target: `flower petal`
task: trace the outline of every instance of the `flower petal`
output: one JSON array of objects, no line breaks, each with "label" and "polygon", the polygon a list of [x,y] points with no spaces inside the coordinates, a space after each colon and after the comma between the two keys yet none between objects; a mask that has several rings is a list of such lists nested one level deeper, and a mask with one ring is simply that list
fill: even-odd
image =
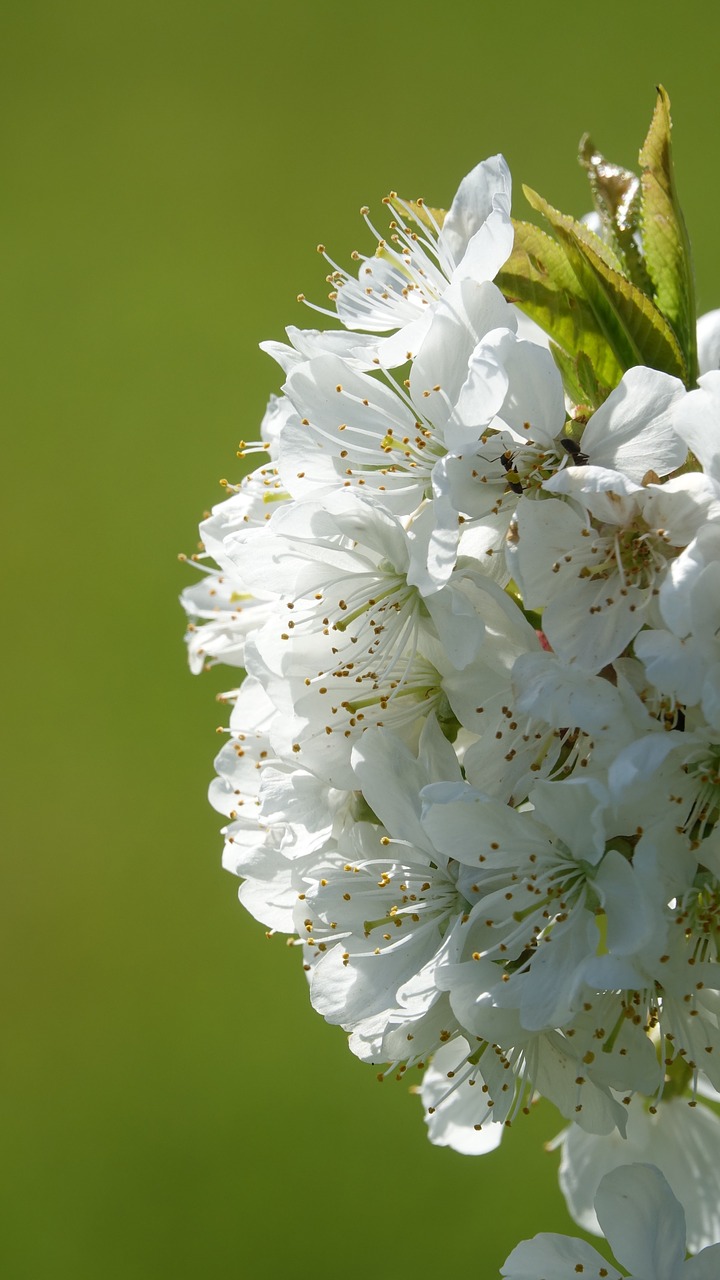
[{"label": "flower petal", "polygon": [[685,1214],[660,1171],[654,1165],[634,1164],[621,1166],[605,1176],[599,1186],[595,1201],[597,1216],[606,1238],[619,1262],[635,1276],[655,1280],[679,1280],[685,1255]]}]

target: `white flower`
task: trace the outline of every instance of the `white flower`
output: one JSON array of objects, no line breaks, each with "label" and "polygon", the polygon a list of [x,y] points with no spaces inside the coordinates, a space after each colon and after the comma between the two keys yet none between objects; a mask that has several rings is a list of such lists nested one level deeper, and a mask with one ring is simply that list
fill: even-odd
[{"label": "white flower", "polygon": [[[496,979],[486,962],[447,967],[440,979],[451,990],[451,1002],[466,1030],[436,1052],[420,1087],[431,1142],[446,1145],[463,1154],[483,1154],[499,1142],[499,1127],[544,1094],[586,1133],[614,1134],[621,1147],[626,1118],[625,1106],[612,1097],[637,1088],[652,1093],[661,1082],[655,1046],[628,1015],[628,1009],[614,993],[590,998],[571,1026],[571,1040],[555,1032],[530,1034],[518,1027],[516,1017],[491,1007],[490,999],[476,1000],[478,986],[484,981],[498,989]],[[493,1043],[492,1035],[501,1036],[501,1043]]]},{"label": "white flower", "polygon": [[298,933],[305,939],[313,1005],[326,1018],[352,1032],[351,1047],[360,1057],[376,1062],[415,1063],[435,1049],[457,1028],[446,996],[434,981],[435,970],[456,954],[469,903],[458,883],[458,866],[436,850],[420,823],[420,792],[427,779],[439,773],[460,774],[454,751],[431,718],[424,727],[417,758],[387,732],[368,732],[353,754],[353,768],[367,805],[381,822],[360,822],[321,855],[298,866],[296,920]]},{"label": "white flower", "polygon": [[[360,371],[336,355],[324,354],[293,367],[284,389],[298,415],[286,427],[280,440],[279,469],[290,494],[298,498],[335,488],[360,488],[397,514],[412,514],[432,490],[432,476],[439,457],[457,446],[454,411],[469,375],[470,357],[485,337],[496,329],[516,327],[514,312],[493,284],[463,280],[450,287],[433,312],[418,358],[414,361],[406,387],[386,373]],[[473,424],[473,439],[478,442],[483,428],[503,401],[507,380],[496,362],[485,378],[484,419]]]},{"label": "white flower", "polygon": [[267,615],[262,603],[254,599],[235,578],[210,569],[199,582],[185,589],[181,594],[180,601],[190,619],[186,633],[190,670],[196,673],[218,662],[241,668],[244,662],[245,640],[248,631],[262,624]]},{"label": "white flower", "polygon": [[[373,352],[387,369],[402,363],[416,354],[427,331],[433,309],[450,284],[469,279],[480,282],[492,280],[510,255],[514,238],[510,216],[511,182],[506,162],[499,154],[477,165],[462,181],[448,212],[439,222],[434,211],[422,202],[408,203],[393,194],[384,201],[393,213],[389,236],[380,236],[370,221],[367,207],[361,212],[378,245],[376,254],[368,256],[355,252],[352,257],[361,263],[356,279],[336,264],[322,245],[317,247],[331,267],[332,300],[337,312],[310,304],[315,310],[340,319],[348,330],[366,330],[373,334],[394,333],[392,338],[375,340],[374,347],[360,334],[353,350],[352,344],[342,343],[343,354],[350,349],[361,361]],[[310,340],[317,351],[327,338],[326,350],[338,349],[338,338],[332,331],[328,334],[313,334]],[[308,336],[292,329],[288,334],[294,346],[308,351]],[[271,350],[288,368],[294,359],[281,351]]]},{"label": "white flower", "polygon": [[[192,564],[203,572],[201,581],[185,589],[179,599],[190,619],[186,635],[190,668],[195,673],[220,661],[239,668],[245,664],[245,639],[272,615],[272,597],[259,586],[252,591],[240,576],[229,552],[236,538],[244,535],[248,529],[262,527],[278,504],[287,500],[273,466],[264,466],[244,478],[238,486],[231,486],[231,497],[216,505],[200,526],[203,551],[192,557]],[[274,397],[265,419],[274,422],[285,419],[288,402],[279,402]],[[220,569],[208,563],[210,556],[220,565]]]},{"label": "white flower", "polygon": [[[625,1110],[603,1078],[595,1081],[589,1071],[589,1038],[564,1035],[557,1031],[529,1031],[522,1026],[516,1010],[500,1006],[497,996],[502,987],[503,972],[492,960],[481,957],[457,964],[449,958],[436,975],[436,983],[449,992],[451,1007],[472,1049],[461,1069],[452,1071],[453,1088],[473,1079],[482,1086],[473,1094],[475,1124],[512,1119],[539,1094],[549,1099],[563,1114],[594,1133],[609,1133],[617,1128],[623,1133],[626,1121]],[[453,1106],[450,1087],[445,1098],[437,1103],[437,1108]],[[597,1050],[599,1028],[594,1026],[593,1039]],[[463,1122],[471,1118],[464,1109]],[[618,1030],[625,1020],[620,1013]]]},{"label": "white flower", "polygon": [[408,580],[409,546],[403,526],[382,508],[342,490],[325,501],[287,504],[265,528],[251,531],[231,548],[238,575],[254,590],[276,593],[271,619],[251,637],[246,646],[246,667],[262,682],[279,713],[270,732],[277,751],[286,758],[291,750],[303,752],[301,762],[339,788],[352,788],[349,761],[353,743],[373,721],[396,731],[405,725],[409,742],[414,742],[425,718],[435,708],[442,717],[447,701],[435,660],[441,656],[453,674],[468,669],[486,648],[490,653],[502,647],[505,638],[494,631],[499,604],[519,617],[525,635],[535,635],[497,586],[471,564],[457,566],[446,585],[425,600]]},{"label": "white flower", "polygon": [[231,819],[224,832],[226,839],[222,866],[243,879],[239,892],[240,901],[253,916],[271,929],[290,933],[294,931],[293,916],[295,897],[291,881],[291,868],[281,851],[282,828],[265,826],[261,821],[259,793],[263,769],[273,760],[273,751],[267,733],[273,710],[261,687],[251,679],[247,679],[237,695],[227,695],[234,702],[230,726],[231,738],[222,748],[215,761],[217,776],[210,785],[209,796],[214,809]]},{"label": "white flower", "polygon": [[[614,1170],[601,1180],[595,1200],[595,1208],[602,1230],[618,1262],[634,1280],[717,1280],[720,1267],[720,1244],[712,1244],[697,1257],[686,1262],[686,1234],[683,1210],[659,1170],[652,1165],[635,1163]],[[505,1280],[576,1280],[580,1273],[589,1280],[604,1276],[609,1280],[622,1280],[622,1273],[610,1265],[590,1246],[581,1240],[555,1234],[540,1234],[532,1240],[523,1242],[514,1249],[500,1271]]]},{"label": "white flower", "polygon": [[432,1062],[425,1072],[419,1092],[424,1107],[429,1140],[435,1145],[448,1146],[461,1154],[470,1155],[485,1154],[497,1148],[506,1129],[503,1122],[491,1119],[480,1122],[478,1105],[489,1096],[483,1093],[484,1081],[477,1071],[463,1070],[472,1052],[470,1044],[461,1035],[439,1048],[433,1056]]},{"label": "white flower", "polygon": [[589,465],[563,469],[544,484],[546,489],[573,501],[531,501],[524,497],[518,502],[515,538],[512,545],[514,573],[526,607],[543,608],[543,629],[552,647],[565,662],[576,664],[583,671],[598,672],[622,653],[645,624],[655,622],[655,602],[670,561],[694,535],[705,514],[704,504],[689,503],[694,518],[688,520],[688,487],[686,483],[641,486],[621,472]]},{"label": "white flower", "polygon": [[513,963],[494,999],[499,1005],[516,1008],[527,1031],[566,1026],[579,1010],[584,992],[587,965],[595,956],[599,940],[597,920],[602,913],[607,927],[605,945],[611,954],[632,954],[653,936],[656,920],[631,864],[616,850],[605,851],[604,809],[608,803],[602,787],[595,779],[575,779],[563,782],[539,782],[530,794],[533,812],[518,812],[464,784],[436,783],[424,789],[424,825],[439,849],[469,866],[458,879],[469,901],[478,904],[469,923],[467,950]]},{"label": "white flower", "polygon": [[640,1161],[655,1165],[663,1175],[683,1208],[687,1223],[687,1246],[693,1253],[720,1240],[720,1118],[700,1100],[690,1107],[686,1098],[676,1095],[652,1107],[648,1100],[636,1095],[629,1103],[626,1134],[593,1135],[573,1124],[560,1135],[561,1150],[560,1185],[572,1217],[585,1230],[601,1235],[597,1216],[593,1207],[598,1187],[605,1174],[617,1167]]}]

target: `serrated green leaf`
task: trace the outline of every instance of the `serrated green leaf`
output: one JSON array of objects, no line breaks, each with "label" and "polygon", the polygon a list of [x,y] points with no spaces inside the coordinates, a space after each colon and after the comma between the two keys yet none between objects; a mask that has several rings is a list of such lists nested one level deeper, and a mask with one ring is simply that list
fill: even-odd
[{"label": "serrated green leaf", "polygon": [[550,350],[553,358],[561,374],[565,392],[574,405],[588,403],[593,408],[600,407],[587,400],[585,391],[579,379],[575,359],[551,341]]},{"label": "serrated green leaf", "polygon": [[[587,225],[557,210],[530,188],[523,185],[523,191],[532,208],[543,215],[554,226],[561,226],[575,237],[577,241],[589,247],[611,270],[622,273],[622,265],[614,249],[593,232]],[[553,219],[548,215],[552,211]]]},{"label": "serrated green leaf", "polygon": [[652,367],[687,381],[687,370],[682,352],[672,328],[653,302],[619,271],[609,264],[606,253],[600,253],[590,239],[585,227],[557,211],[532,190],[525,188],[525,193],[532,206],[547,218],[577,278],[580,289],[593,311],[600,329],[623,371],[638,364]]},{"label": "serrated green leaf", "polygon": [[576,405],[586,405],[593,410],[599,407],[608,396],[612,388],[599,382],[592,363],[587,354],[581,350],[574,356],[570,356],[553,342],[550,342],[550,351],[561,373],[565,389],[572,402]]},{"label": "serrated green leaf", "polygon": [[586,171],[592,192],[594,204],[606,234],[615,248],[626,275],[645,293],[652,292],[651,285],[637,240],[640,224],[642,195],[640,179],[635,173],[609,161],[595,146],[589,135],[584,134],[579,144],[579,162]]},{"label": "serrated green leaf", "polygon": [[650,128],[639,158],[642,169],[641,183],[643,196],[642,219],[643,246],[647,270],[653,285],[655,304],[674,328],[685,356],[691,384],[695,382],[697,375],[696,315],[693,270],[689,238],[676,192],[671,151],[671,122],[669,97],[663,87],[659,85],[657,100]]},{"label": "serrated green leaf", "polygon": [[[584,294],[562,246],[544,231],[530,223],[514,221],[515,237],[513,254],[495,280],[506,298],[517,305],[547,332],[572,364],[581,352],[594,370],[597,384],[609,390],[618,383],[624,371],[607,342],[593,309]],[[568,394],[574,399],[572,385],[567,383]],[[583,389],[578,400],[586,400],[586,395]]]}]

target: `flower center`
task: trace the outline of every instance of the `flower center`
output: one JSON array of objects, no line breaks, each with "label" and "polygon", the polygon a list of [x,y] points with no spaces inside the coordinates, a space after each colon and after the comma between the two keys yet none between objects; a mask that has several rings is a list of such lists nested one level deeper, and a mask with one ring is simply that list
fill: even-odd
[{"label": "flower center", "polygon": [[598,556],[597,562],[581,571],[581,576],[594,580],[607,579],[619,573],[623,587],[633,586],[643,589],[653,588],[658,572],[665,567],[668,550],[667,538],[662,530],[651,529],[639,514],[631,523],[621,528],[605,524],[600,526],[599,536],[591,548],[591,553]]}]

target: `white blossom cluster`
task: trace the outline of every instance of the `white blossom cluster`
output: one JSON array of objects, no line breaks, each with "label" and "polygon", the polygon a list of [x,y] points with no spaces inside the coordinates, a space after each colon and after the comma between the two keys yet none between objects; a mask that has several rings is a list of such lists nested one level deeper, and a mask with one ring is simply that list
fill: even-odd
[{"label": "white blossom cluster", "polygon": [[[720,1236],[717,1120],[697,1097],[720,1089],[720,373],[706,370],[695,390],[656,368],[631,367],[596,411],[569,402],[548,345],[492,282],[511,252],[510,177],[502,156],[494,156],[464,178],[447,214],[388,196],[389,231],[375,240],[350,274],[328,258],[334,329],[288,331],[288,344],[266,343],[286,378],[261,427],[264,464],[243,479],[201,525],[203,580],[184,591],[191,669],[220,661],[247,673],[231,694],[228,739],[217,757],[210,801],[226,819],[224,866],[241,877],[240,899],[257,920],[301,944],[314,1008],[348,1032],[353,1053],[395,1075],[431,1063],[421,1086],[432,1140],[469,1153],[487,1150],[538,1094],[550,1099],[571,1124],[564,1150],[574,1150],[575,1215],[592,1227],[594,1192],[608,1166],[647,1157],[662,1166],[661,1146],[621,1153],[637,1108],[643,1133],[678,1106],[705,1126],[689,1175],[707,1188],[690,1239],[697,1248]],[[700,329],[701,360],[715,364],[719,327],[712,316]],[[592,1179],[593,1151],[615,1151]]]}]

